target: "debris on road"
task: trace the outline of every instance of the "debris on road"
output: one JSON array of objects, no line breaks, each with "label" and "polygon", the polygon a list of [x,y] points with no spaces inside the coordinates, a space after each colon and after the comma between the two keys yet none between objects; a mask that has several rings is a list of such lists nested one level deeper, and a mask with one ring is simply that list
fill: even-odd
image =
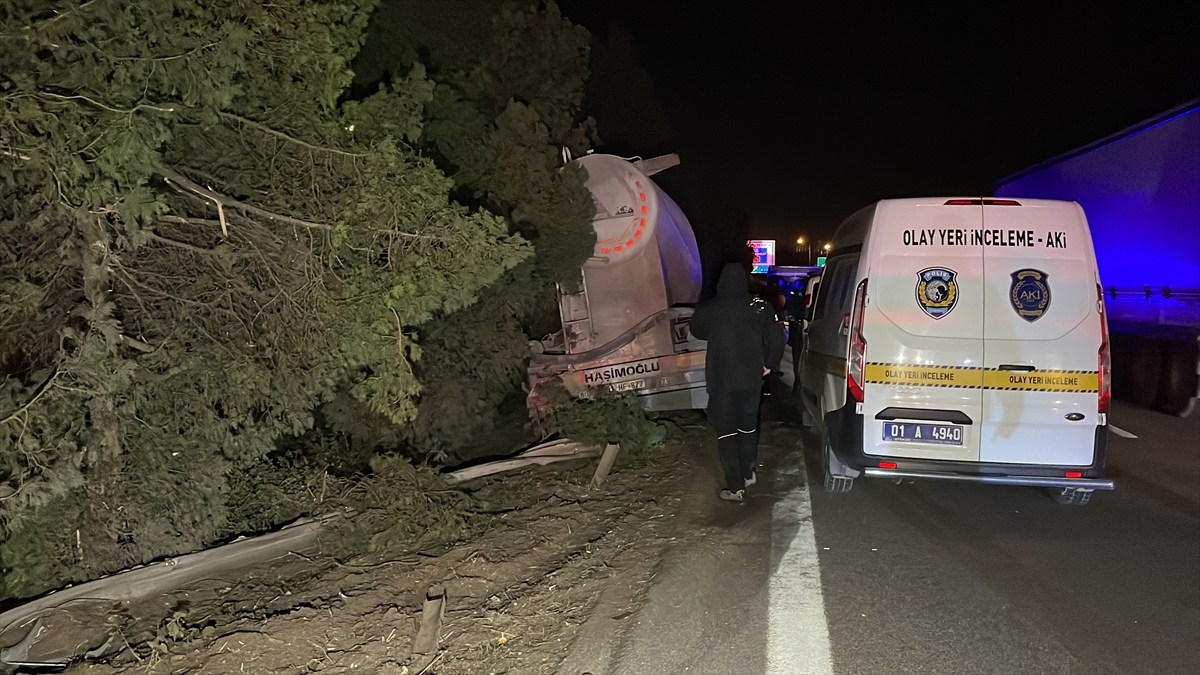
[{"label": "debris on road", "polygon": [[599,463],[592,478],[590,485],[593,488],[598,488],[603,485],[614,463],[620,447],[618,443],[608,443],[602,455]]},{"label": "debris on road", "polygon": [[485,463],[449,472],[445,476],[446,483],[456,484],[499,473],[511,471],[536,465],[544,465],[576,459],[595,457],[601,453],[598,447],[564,439],[560,439],[540,444],[508,458]]},{"label": "debris on road", "polygon": [[201,552],[180,556],[51,593],[0,614],[0,667],[65,668],[72,660],[83,657],[98,658],[125,647],[116,641],[117,635],[135,632],[139,617],[153,616],[156,625],[159,616],[170,614],[176,602],[170,595],[199,580],[220,578],[224,574],[312,548],[325,525],[341,518],[338,513],[315,519],[302,519],[278,531],[237,541]]},{"label": "debris on road", "polygon": [[[705,450],[699,433],[683,432],[651,451],[621,453],[601,489],[589,488],[595,462],[580,462],[551,474],[531,468],[469,483],[469,502],[482,520],[449,548],[400,550],[388,547],[350,559],[334,559],[320,551],[288,556],[242,570],[239,578],[214,584],[199,583],[162,600],[174,604],[153,614],[160,623],[128,646],[118,637],[101,656],[71,665],[70,675],[138,675],[256,673],[359,673],[464,675],[468,673],[554,674],[588,618],[597,611],[604,619],[630,611],[672,540],[691,536],[672,515],[687,494],[689,482],[679,476],[696,468],[692,455]],[[601,449],[570,448],[564,443],[533,450],[550,456],[573,453],[595,459]],[[440,597],[440,609],[425,608]]]}]

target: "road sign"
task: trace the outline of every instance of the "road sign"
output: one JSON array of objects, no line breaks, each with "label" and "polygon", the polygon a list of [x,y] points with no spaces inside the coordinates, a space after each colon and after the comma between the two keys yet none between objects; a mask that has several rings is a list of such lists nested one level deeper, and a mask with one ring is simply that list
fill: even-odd
[{"label": "road sign", "polygon": [[747,245],[754,251],[754,258],[751,274],[766,274],[771,266],[775,264],[775,240],[748,240]]},{"label": "road sign", "polygon": [[826,260],[826,256],[819,256],[817,259],[817,265],[822,268],[825,264]]}]

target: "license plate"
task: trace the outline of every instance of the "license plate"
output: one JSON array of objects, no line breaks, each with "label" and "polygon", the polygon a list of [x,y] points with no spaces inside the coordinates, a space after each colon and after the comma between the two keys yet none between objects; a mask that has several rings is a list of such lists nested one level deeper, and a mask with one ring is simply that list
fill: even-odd
[{"label": "license plate", "polygon": [[617,392],[637,390],[645,387],[645,380],[642,379],[617,383],[611,385],[612,390]]},{"label": "license plate", "polygon": [[963,445],[963,427],[958,425],[931,424],[898,422],[885,422],[883,426],[883,440],[890,442],[909,442],[951,445]]}]

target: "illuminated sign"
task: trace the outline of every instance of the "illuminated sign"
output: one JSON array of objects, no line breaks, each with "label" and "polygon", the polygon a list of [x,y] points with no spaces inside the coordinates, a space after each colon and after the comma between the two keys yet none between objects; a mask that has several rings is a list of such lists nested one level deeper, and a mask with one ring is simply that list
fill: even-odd
[{"label": "illuminated sign", "polygon": [[827,257],[825,256],[819,256],[817,259],[817,265],[820,267],[824,267]]},{"label": "illuminated sign", "polygon": [[766,274],[771,266],[775,264],[775,240],[750,240],[746,243],[754,252],[753,266],[751,272],[753,274]]}]

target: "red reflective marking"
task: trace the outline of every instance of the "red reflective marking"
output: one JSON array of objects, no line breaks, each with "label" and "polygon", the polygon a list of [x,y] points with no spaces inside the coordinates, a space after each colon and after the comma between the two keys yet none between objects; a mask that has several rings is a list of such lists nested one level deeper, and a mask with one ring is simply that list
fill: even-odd
[{"label": "red reflective marking", "polygon": [[601,249],[601,253],[606,254],[611,252],[611,248],[607,247]]},{"label": "red reflective marking", "polygon": [[1065,478],[1082,478],[1082,473],[1078,471],[1070,471],[1065,473]]},{"label": "red reflective marking", "polygon": [[639,196],[642,202],[646,200],[645,195],[644,193],[639,193]]},{"label": "red reflective marking", "polygon": [[648,207],[644,205],[641,208],[643,214],[649,213],[648,212]]},{"label": "red reflective marking", "polygon": [[619,252],[623,250],[623,247],[619,246],[615,247],[615,252]]},{"label": "red reflective marking", "polygon": [[640,229],[636,231],[634,237],[636,238],[635,239],[640,237],[642,233],[642,229],[641,231]]},{"label": "red reflective marking", "polygon": [[880,462],[878,467],[885,469],[897,469],[897,464],[893,462]]},{"label": "red reflective marking", "polygon": [[626,242],[626,247],[630,247],[633,246],[635,240],[631,239]]},{"label": "red reflective marking", "polygon": [[644,218],[642,218],[640,222],[639,228],[640,227],[644,227],[646,223],[646,219]]},{"label": "red reflective marking", "polygon": [[642,186],[640,182],[641,181],[635,181],[635,183],[636,187],[640,189]]}]

